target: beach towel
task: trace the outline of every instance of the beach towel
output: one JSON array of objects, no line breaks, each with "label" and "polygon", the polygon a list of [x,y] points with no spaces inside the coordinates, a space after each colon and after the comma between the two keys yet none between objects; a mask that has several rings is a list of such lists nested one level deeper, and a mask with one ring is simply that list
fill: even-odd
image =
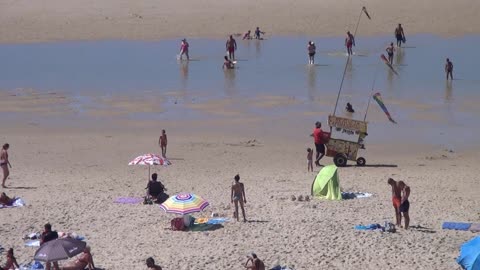
[{"label": "beach towel", "polygon": [[115,200],[114,203],[125,204],[138,204],[142,202],[143,202],[143,200],[142,198],[130,197],[120,197]]},{"label": "beach towel", "polygon": [[472,223],[470,227],[470,231],[475,232],[480,232],[480,223]]},{"label": "beach towel", "polygon": [[186,230],[191,231],[197,232],[206,231],[217,229],[223,227],[221,224],[208,224],[204,223],[206,224],[195,224],[191,226]]},{"label": "beach towel", "polygon": [[222,224],[229,221],[229,219],[227,218],[211,218],[205,223],[211,225]]},{"label": "beach towel", "polygon": [[359,198],[367,198],[372,196],[374,195],[370,193],[358,192],[342,192],[342,199],[345,200]]},{"label": "beach towel", "polygon": [[444,222],[442,225],[442,229],[457,230],[463,231],[467,231],[470,229],[471,225],[471,223],[452,222]]},{"label": "beach towel", "polygon": [[382,229],[382,226],[379,224],[372,224],[368,225],[356,225],[354,228],[357,230],[371,230]]},{"label": "beach towel", "polygon": [[22,207],[26,205],[24,201],[20,198],[14,198],[14,200],[12,204],[13,205],[4,206],[6,205],[0,205],[0,209],[5,208],[9,208]]}]

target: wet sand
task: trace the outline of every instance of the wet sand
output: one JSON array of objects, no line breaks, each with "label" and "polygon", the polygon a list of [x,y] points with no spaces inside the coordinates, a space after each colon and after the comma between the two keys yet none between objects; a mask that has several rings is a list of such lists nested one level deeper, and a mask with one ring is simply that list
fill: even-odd
[{"label": "wet sand", "polygon": [[396,25],[401,22],[405,27],[406,33],[431,33],[451,36],[480,33],[480,27],[477,21],[477,15],[480,11],[480,2],[473,0],[463,0],[455,1],[454,5],[449,1],[427,0],[420,2],[414,0],[398,1],[389,1],[367,0],[355,4],[347,0],[330,0],[318,1],[310,0],[298,2],[268,0],[226,1],[219,2],[214,0],[188,1],[181,2],[144,0],[132,2],[127,0],[105,1],[86,0],[76,1],[48,0],[32,2],[26,0],[6,1],[0,2],[0,41],[9,43],[70,40],[126,39],[145,40],[156,40],[162,38],[197,37],[210,37],[223,38],[232,33],[242,33],[259,25],[269,35],[296,35],[301,34],[317,36],[322,35],[337,36],[354,29],[362,5],[366,6],[373,19],[369,21],[365,18],[359,30],[359,35],[392,34]]}]

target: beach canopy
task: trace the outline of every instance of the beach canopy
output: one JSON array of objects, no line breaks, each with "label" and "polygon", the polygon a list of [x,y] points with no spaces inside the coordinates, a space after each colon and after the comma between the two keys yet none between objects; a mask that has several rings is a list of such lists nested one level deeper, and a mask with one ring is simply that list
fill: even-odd
[{"label": "beach canopy", "polygon": [[53,262],[70,258],[75,256],[83,252],[86,246],[86,242],[85,242],[71,238],[60,238],[58,239],[52,240],[41,245],[34,255],[34,259],[38,261],[49,262]]},{"label": "beach canopy", "polygon": [[465,243],[461,246],[460,251],[460,255],[457,260],[457,261],[462,267],[462,269],[469,270],[480,270],[480,236],[476,236],[476,237]]},{"label": "beach canopy", "polygon": [[161,204],[160,207],[167,213],[172,213],[184,215],[197,212],[203,211],[209,204],[206,200],[199,196],[191,193],[181,193],[171,197]]},{"label": "beach canopy", "polygon": [[342,200],[342,195],[340,189],[339,179],[337,171],[337,167],[334,165],[329,165],[322,168],[314,180],[312,184],[311,195],[317,197],[332,200]]}]

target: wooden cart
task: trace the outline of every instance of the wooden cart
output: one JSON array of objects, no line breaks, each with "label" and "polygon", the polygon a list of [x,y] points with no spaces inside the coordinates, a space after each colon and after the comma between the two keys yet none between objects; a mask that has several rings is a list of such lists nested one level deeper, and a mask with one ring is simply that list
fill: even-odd
[{"label": "wooden cart", "polygon": [[[334,116],[335,115],[330,115],[328,119],[328,124],[330,128],[330,133],[324,131],[327,151],[325,156],[332,157],[336,166],[341,167],[346,166],[348,160],[356,162],[358,166],[363,166],[367,163],[364,157],[357,157],[359,149],[365,149],[364,144],[364,139],[367,135],[367,122]],[[348,139],[341,139],[337,137],[348,137]]]}]

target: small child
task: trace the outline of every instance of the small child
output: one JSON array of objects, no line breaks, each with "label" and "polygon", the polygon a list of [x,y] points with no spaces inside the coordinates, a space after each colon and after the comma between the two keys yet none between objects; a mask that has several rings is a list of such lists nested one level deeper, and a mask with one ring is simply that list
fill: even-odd
[{"label": "small child", "polygon": [[310,148],[308,148],[307,151],[307,172],[313,172],[313,150]]},{"label": "small child", "polygon": [[167,138],[166,131],[164,130],[162,130],[162,133],[159,139],[159,143],[161,148],[162,153],[162,157],[166,158],[167,144]]}]

